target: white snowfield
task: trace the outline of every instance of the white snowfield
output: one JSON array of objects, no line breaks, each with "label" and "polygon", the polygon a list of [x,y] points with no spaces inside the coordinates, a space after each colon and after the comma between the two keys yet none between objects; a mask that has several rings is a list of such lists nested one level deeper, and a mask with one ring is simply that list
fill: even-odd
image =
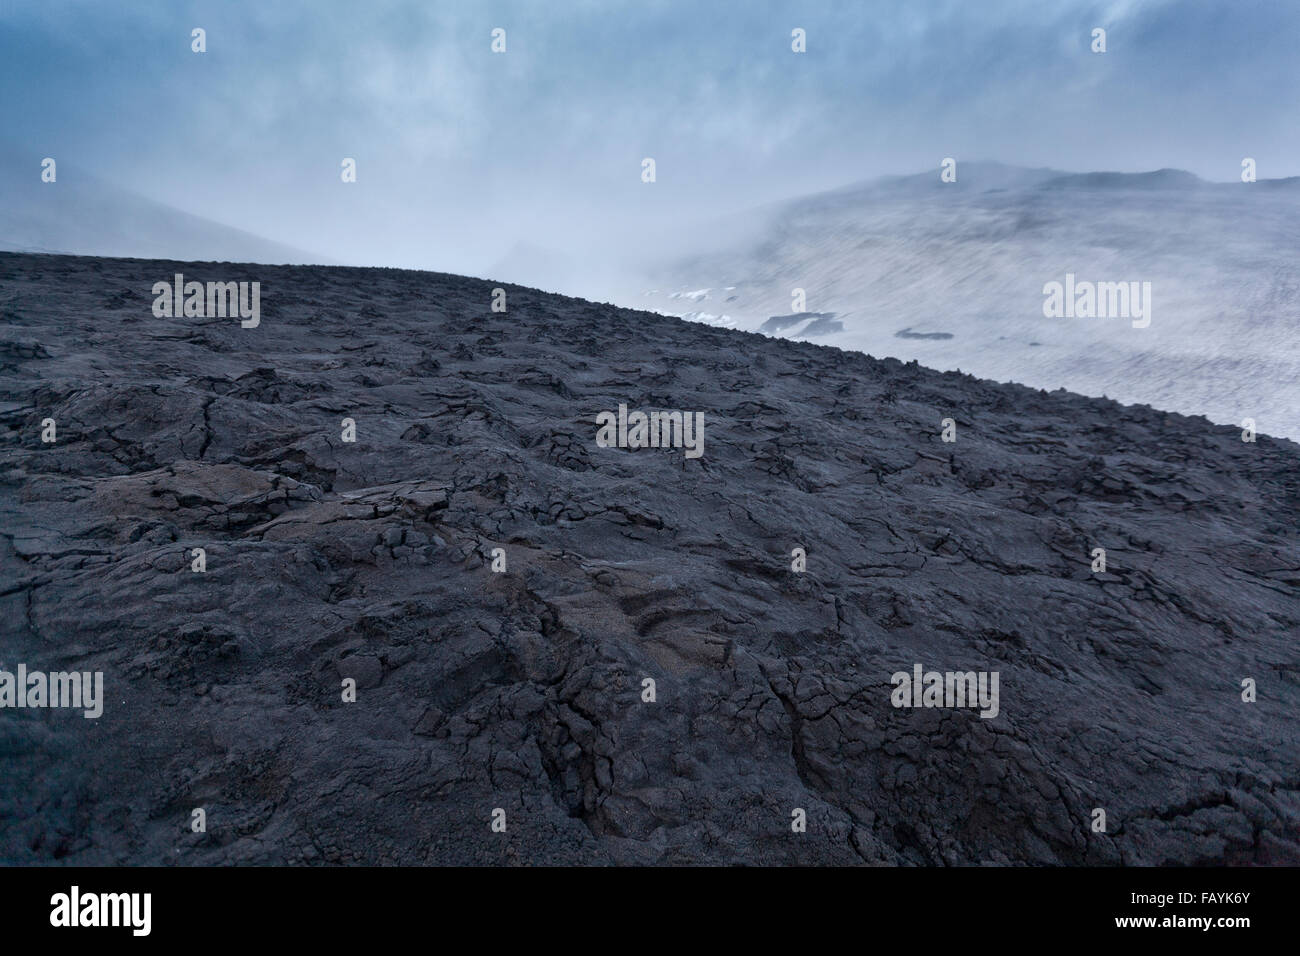
[{"label": "white snowfield", "polygon": [[[883,180],[777,205],[720,227],[734,229],[735,241],[693,255],[687,247],[672,266],[645,279],[638,289],[689,290],[737,287],[725,296],[725,310],[739,328],[782,335],[1048,389],[1058,388],[1207,417],[1225,425],[1253,419],[1261,433],[1300,438],[1300,179],[1210,184],[1182,171],[1075,174],[959,162],[957,184],[944,184],[935,173]],[[1045,316],[1048,283],[1067,284],[1097,287],[1097,308],[1071,308],[1069,317]],[[1105,312],[1121,291],[1143,289],[1150,282],[1143,320]],[[806,312],[834,313],[834,318],[792,323],[794,289],[804,289]],[[644,308],[649,299],[639,291],[624,303]]]}]

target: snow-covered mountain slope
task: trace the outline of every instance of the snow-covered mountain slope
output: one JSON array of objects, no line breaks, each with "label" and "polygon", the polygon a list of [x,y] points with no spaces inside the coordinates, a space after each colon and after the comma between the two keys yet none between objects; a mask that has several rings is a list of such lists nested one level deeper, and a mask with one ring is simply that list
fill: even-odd
[{"label": "snow-covered mountain slope", "polygon": [[[626,303],[675,313],[684,307],[672,294],[709,290],[691,300],[690,309],[725,314],[742,327],[1044,388],[1061,388],[1194,414],[1232,425],[1252,417],[1262,432],[1300,437],[1300,179],[1212,184],[1183,171],[1072,174],[991,164],[959,163],[957,183],[941,183],[938,172],[879,180],[769,207],[723,240],[715,229],[710,250],[694,252],[685,244],[673,264],[648,274]],[[1044,287],[1069,275],[1077,282],[1150,282],[1151,323],[1141,328],[1125,317],[1046,317]],[[834,314],[832,321],[785,321],[798,310],[800,288],[807,312]]]}]

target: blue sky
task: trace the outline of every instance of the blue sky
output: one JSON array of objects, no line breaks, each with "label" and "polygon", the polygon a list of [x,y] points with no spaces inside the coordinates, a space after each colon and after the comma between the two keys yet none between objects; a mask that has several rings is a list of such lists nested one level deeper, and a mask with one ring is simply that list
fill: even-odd
[{"label": "blue sky", "polygon": [[[1234,180],[1244,155],[1257,158],[1261,178],[1300,174],[1300,72],[1294,67],[1300,3],[1243,0],[867,2],[457,2],[215,2],[178,3],[8,2],[0,10],[0,140],[181,208],[346,261],[483,272],[518,239],[573,252],[606,232],[627,243],[646,230],[881,175],[935,169],[943,156],[1080,170],[1182,167],[1209,179]],[[640,182],[640,161],[654,156],[659,180],[650,188]],[[342,157],[358,160],[358,183],[339,182]],[[507,53],[494,56],[489,47],[493,27],[507,30]],[[1108,53],[1090,53],[1090,32],[1107,29]],[[190,52],[191,28],[207,30],[207,53]],[[791,53],[790,30],[806,29],[808,53]]]}]

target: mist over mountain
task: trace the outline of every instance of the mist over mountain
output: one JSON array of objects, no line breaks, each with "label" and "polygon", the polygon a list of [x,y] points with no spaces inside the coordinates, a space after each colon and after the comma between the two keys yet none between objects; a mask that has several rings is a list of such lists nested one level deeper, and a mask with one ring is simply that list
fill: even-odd
[{"label": "mist over mountain", "polygon": [[580,262],[559,251],[525,241],[518,241],[500,259],[495,262],[487,274],[488,278],[506,278],[509,282],[549,291],[569,290],[585,282]]},{"label": "mist over mountain", "polygon": [[[672,295],[690,289],[692,310],[740,328],[773,332],[771,319],[792,314],[792,290],[804,289],[809,313],[834,313],[838,324],[786,322],[773,333],[1039,387],[1058,387],[1176,410],[1235,425],[1249,417],[1270,434],[1300,436],[1300,355],[1294,332],[1300,325],[1300,179],[1212,184],[1184,171],[1070,173],[973,162],[958,164],[956,183],[941,183],[939,171],[876,180],[770,206],[682,233],[672,258],[625,285],[618,301],[681,315],[686,312]],[[1045,318],[1044,285],[1064,281],[1068,273],[1081,282],[1151,282],[1152,312],[1149,327],[1137,328],[1123,318]]]},{"label": "mist over mountain", "polygon": [[42,154],[6,146],[0,149],[0,180],[4,185],[4,200],[0,207],[0,249],[11,251],[46,252],[148,258],[171,256],[190,260],[277,263],[325,263],[333,260],[180,210],[107,182],[71,164],[55,162],[53,183],[42,180]]}]

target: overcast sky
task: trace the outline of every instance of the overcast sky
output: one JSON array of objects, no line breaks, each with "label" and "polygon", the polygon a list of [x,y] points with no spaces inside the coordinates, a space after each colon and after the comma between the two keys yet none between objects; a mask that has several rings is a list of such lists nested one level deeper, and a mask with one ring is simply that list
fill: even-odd
[{"label": "overcast sky", "polygon": [[[591,243],[635,243],[638,232],[886,174],[936,169],[943,156],[1080,170],[1182,167],[1211,180],[1235,180],[1244,156],[1256,157],[1261,179],[1300,174],[1300,3],[1244,0],[1065,2],[1022,0],[779,3],[750,0],[439,2],[224,0],[191,3],[8,2],[0,11],[0,139],[80,169],[174,206],[349,263],[398,265],[483,274],[519,239],[572,253]],[[1108,53],[1090,53],[1092,28],[1106,28]],[[343,157],[357,159],[358,183],[339,181]],[[657,160],[657,183],[641,183],[641,158]],[[207,53],[191,53],[192,28],[207,30]],[[506,29],[507,53],[491,53],[491,30]],[[790,51],[795,26],[807,31],[807,53]]]}]

